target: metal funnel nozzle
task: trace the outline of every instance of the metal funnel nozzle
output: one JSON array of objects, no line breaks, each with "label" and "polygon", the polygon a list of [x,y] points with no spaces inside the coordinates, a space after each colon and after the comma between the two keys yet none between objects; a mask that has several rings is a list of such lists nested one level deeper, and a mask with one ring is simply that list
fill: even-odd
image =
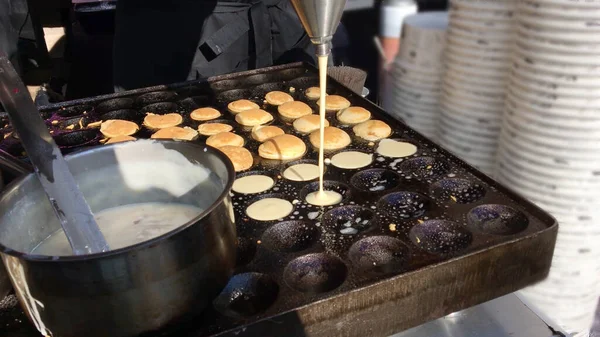
[{"label": "metal funnel nozzle", "polygon": [[317,54],[322,55],[329,54],[330,48],[330,43],[335,32],[339,24],[346,4],[346,0],[291,0],[292,4],[300,19],[312,42],[317,45]]}]

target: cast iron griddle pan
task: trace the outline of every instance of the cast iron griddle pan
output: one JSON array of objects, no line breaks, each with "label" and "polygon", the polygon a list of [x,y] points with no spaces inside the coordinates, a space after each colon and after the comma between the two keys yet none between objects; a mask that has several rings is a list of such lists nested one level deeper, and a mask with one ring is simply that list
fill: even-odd
[{"label": "cast iron griddle pan", "polygon": [[[304,203],[304,196],[318,187],[316,182],[301,183],[284,180],[280,174],[287,166],[300,162],[316,162],[317,154],[306,136],[297,134],[289,123],[279,119],[276,109],[265,105],[263,96],[271,90],[282,90],[307,103],[317,112],[317,105],[304,97],[304,89],[318,84],[316,68],[299,63],[216,77],[207,80],[155,87],[45,106],[42,113],[58,144],[67,152],[84,147],[100,145],[102,137],[97,127],[88,124],[101,120],[120,118],[141,123],[146,112],[162,113],[177,112],[183,115],[185,125],[196,128],[199,124],[188,117],[194,108],[209,106],[217,107],[224,114],[217,121],[231,124],[247,141],[245,146],[256,155],[254,167],[238,176],[261,172],[273,177],[277,184],[268,191],[255,195],[232,194],[238,233],[238,265],[235,275],[222,293],[202,316],[185,320],[149,336],[386,336],[514,291],[543,279],[549,271],[558,227],[553,218],[525,199],[513,193],[387,114],[378,107],[330,79],[328,86],[329,94],[338,94],[371,111],[374,119],[385,121],[394,131],[390,138],[411,142],[419,151],[411,157],[394,159],[375,154],[371,165],[357,170],[343,170],[328,164],[325,175],[326,186],[343,194],[345,199],[339,205],[322,208]],[[252,99],[276,117],[272,124],[304,139],[310,151],[301,159],[291,162],[261,160],[256,154],[259,143],[250,138],[250,131],[237,124],[226,108],[228,102],[241,98]],[[248,219],[244,209],[255,200],[270,196],[282,197],[295,203],[294,212],[281,221],[261,222]],[[9,336],[36,336],[35,331],[16,307],[0,313],[0,329],[8,329]],[[0,148],[18,157],[25,156],[18,140],[5,119],[0,125]],[[374,153],[377,145],[355,137],[351,127],[340,125],[334,114],[328,114],[330,123],[347,131],[353,138],[349,149]],[[142,128],[135,137],[150,137],[151,131]],[[357,234],[341,234],[341,230],[349,227]]]}]

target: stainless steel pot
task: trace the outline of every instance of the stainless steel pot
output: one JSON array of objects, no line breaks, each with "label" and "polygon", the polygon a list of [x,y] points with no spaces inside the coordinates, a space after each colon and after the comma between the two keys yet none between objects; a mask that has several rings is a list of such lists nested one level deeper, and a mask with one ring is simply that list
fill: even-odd
[{"label": "stainless steel pot", "polygon": [[[37,178],[32,174],[23,177],[9,185],[0,197],[0,253],[22,306],[41,333],[56,337],[131,336],[157,329],[190,315],[198,314],[221,290],[231,275],[235,264],[235,228],[229,192],[234,178],[232,163],[220,152],[214,149],[186,142],[160,141],[137,141],[93,148],[67,156],[69,166],[89,204],[94,212],[121,205],[148,202],[171,202],[193,205],[205,209],[200,215],[190,222],[162,236],[124,248],[103,253],[81,256],[48,257],[27,254],[44,239],[60,228]],[[196,168],[206,167],[210,173],[207,179],[202,179]]]}]

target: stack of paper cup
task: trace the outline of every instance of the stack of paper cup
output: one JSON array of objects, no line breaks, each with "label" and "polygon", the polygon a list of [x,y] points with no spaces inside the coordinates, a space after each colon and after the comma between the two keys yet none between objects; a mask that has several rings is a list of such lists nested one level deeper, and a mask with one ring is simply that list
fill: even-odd
[{"label": "stack of paper cup", "polygon": [[390,105],[390,112],[400,117],[411,127],[431,138],[435,137],[439,114],[439,98],[441,90],[441,80],[443,65],[443,56],[445,45],[445,32],[448,21],[447,12],[428,12],[409,16],[405,19],[402,34],[399,51],[392,67],[391,76],[393,100]]},{"label": "stack of paper cup", "polygon": [[498,155],[497,179],[535,202],[558,219],[560,227],[552,268],[548,279],[524,291],[523,295],[570,332],[586,335],[589,331],[598,299],[600,280],[600,2],[567,0],[523,0],[519,3],[516,18],[516,39],[508,84],[504,119]]},{"label": "stack of paper cup", "polygon": [[441,115],[438,127],[438,140],[440,144],[463,159],[486,173],[491,174],[494,167],[503,111],[506,82],[510,65],[510,57],[515,29],[513,16],[517,0],[450,0],[450,14],[445,57],[445,73],[443,77],[441,98],[440,96]]}]

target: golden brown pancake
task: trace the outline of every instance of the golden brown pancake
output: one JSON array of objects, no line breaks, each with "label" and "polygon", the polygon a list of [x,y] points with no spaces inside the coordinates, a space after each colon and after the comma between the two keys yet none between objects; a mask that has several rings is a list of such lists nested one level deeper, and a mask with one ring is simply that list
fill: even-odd
[{"label": "golden brown pancake", "polygon": [[139,126],[136,123],[124,120],[105,120],[101,125],[100,130],[103,135],[108,138],[114,138],[120,136],[130,136],[134,134],[139,130]]},{"label": "golden brown pancake", "polygon": [[271,138],[281,135],[285,134],[284,130],[276,126],[257,126],[253,128],[252,133],[252,138],[260,142],[263,142]]},{"label": "golden brown pancake", "polygon": [[131,141],[135,141],[136,139],[136,138],[129,136],[121,135],[123,136],[118,136],[108,139],[105,144],[110,144],[124,142]]},{"label": "golden brown pancake", "polygon": [[[312,114],[301,117],[297,119],[293,122],[293,126],[295,130],[301,133],[307,134],[319,129],[320,125],[320,116],[317,114]],[[325,127],[329,126],[329,122],[325,119]]]},{"label": "golden brown pancake", "polygon": [[170,113],[162,115],[159,115],[151,113],[147,113],[146,117],[144,119],[143,125],[151,129],[155,130],[164,128],[177,126],[181,124],[183,120],[182,116],[176,113]]},{"label": "golden brown pancake", "polygon": [[221,116],[221,113],[217,110],[213,108],[209,107],[205,107],[197,109],[196,109],[191,112],[190,116],[193,120],[200,121],[206,121],[210,120],[215,119]]},{"label": "golden brown pancake", "polygon": [[228,110],[233,113],[236,114],[247,110],[260,109],[259,105],[249,100],[243,99],[239,100],[237,100],[229,103],[228,106]]},{"label": "golden brown pancake", "polygon": [[[324,132],[324,150],[334,150],[341,149],[347,146],[351,143],[351,139],[349,135],[344,131],[338,128],[334,127],[325,127]],[[319,148],[320,144],[320,130],[315,130],[310,134],[309,139],[311,143],[315,148]]]},{"label": "golden brown pancake", "polygon": [[246,149],[242,147],[234,146],[223,146],[218,149],[223,152],[232,162],[235,170],[237,172],[246,170],[252,167],[253,163],[253,158],[251,153]]},{"label": "golden brown pancake", "polygon": [[157,139],[166,139],[185,140],[190,141],[196,139],[198,135],[197,131],[189,127],[166,127],[168,128],[163,128],[154,133],[150,138]]},{"label": "golden brown pancake", "polygon": [[273,116],[269,113],[261,109],[255,109],[251,110],[247,110],[239,113],[235,116],[235,120],[240,124],[244,126],[253,126],[262,125],[269,122],[273,120]]},{"label": "golden brown pancake", "polygon": [[234,129],[231,125],[223,123],[205,123],[198,126],[198,132],[203,135],[206,136],[210,136],[215,135],[222,132],[228,132]]},{"label": "golden brown pancake", "polygon": [[306,145],[301,139],[292,135],[286,134],[271,138],[259,146],[258,152],[260,157],[268,159],[285,160],[300,158],[306,153]]},{"label": "golden brown pancake", "polygon": [[294,101],[293,97],[290,95],[284,92],[280,91],[272,91],[268,93],[267,93],[264,99],[268,102],[266,103],[273,105],[278,106],[285,103]]},{"label": "golden brown pancake", "polygon": [[341,110],[336,114],[337,118],[341,123],[346,124],[356,124],[364,122],[371,118],[371,114],[368,110],[361,107],[352,106],[345,109]]},{"label": "golden brown pancake", "polygon": [[385,138],[389,137],[392,131],[389,125],[381,121],[377,120],[370,120],[359,124],[353,127],[354,134],[359,137],[369,141],[376,141]]},{"label": "golden brown pancake", "polygon": [[296,119],[308,115],[312,114],[312,109],[306,103],[299,101],[293,101],[291,102],[285,103],[279,106],[278,109],[279,114],[284,117],[290,119]]},{"label": "golden brown pancake", "polygon": [[206,140],[206,144],[213,147],[219,148],[225,146],[236,146],[240,147],[244,145],[244,139],[240,136],[231,132],[222,132],[211,136]]},{"label": "golden brown pancake", "polygon": [[309,87],[305,92],[306,97],[311,100],[315,100],[320,98],[320,88],[318,87]]},{"label": "golden brown pancake", "polygon": [[[327,96],[326,97],[326,110],[329,111],[338,111],[349,107],[350,106],[350,102],[345,98],[341,96],[337,95],[329,95]],[[317,104],[320,105],[320,101],[317,101]]]}]

